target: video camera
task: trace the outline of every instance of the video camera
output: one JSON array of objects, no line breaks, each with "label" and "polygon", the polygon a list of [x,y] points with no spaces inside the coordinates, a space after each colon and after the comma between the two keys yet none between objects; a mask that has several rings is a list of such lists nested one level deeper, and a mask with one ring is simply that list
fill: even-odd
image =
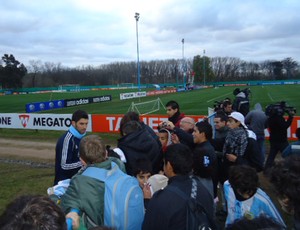
[{"label": "video camera", "polygon": [[220,101],[215,101],[213,107],[214,105],[214,111],[216,112],[220,110],[223,110],[223,106],[224,102],[228,101],[231,102],[231,99],[229,98],[225,98],[224,100]]},{"label": "video camera", "polygon": [[284,101],[282,101],[277,103],[268,105],[265,110],[265,114],[268,116],[274,116],[272,115],[283,116],[286,112],[289,116],[292,113],[296,114],[296,108],[286,105],[288,104]]},{"label": "video camera", "polygon": [[241,90],[240,88],[236,88],[233,92],[234,97],[235,96],[242,92],[244,93],[247,99],[248,99],[248,98],[251,93],[251,92],[250,88],[246,88]]}]

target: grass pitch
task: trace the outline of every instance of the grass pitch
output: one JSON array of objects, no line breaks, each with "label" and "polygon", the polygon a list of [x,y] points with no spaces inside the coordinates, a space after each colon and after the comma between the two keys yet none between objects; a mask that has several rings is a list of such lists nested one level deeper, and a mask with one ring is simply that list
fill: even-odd
[{"label": "grass pitch", "polygon": [[[0,96],[0,113],[25,113],[25,106],[27,103],[54,100],[77,98],[97,96],[108,95],[112,95],[112,101],[108,102],[98,103],[45,111],[43,113],[56,113],[60,114],[65,113],[72,113],[77,109],[82,109],[91,114],[123,114],[127,112],[132,102],[138,103],[155,99],[159,97],[165,105],[170,100],[175,100],[179,103],[181,111],[188,115],[207,115],[207,107],[213,107],[215,101],[221,101],[227,97],[234,99],[232,92],[237,87],[220,87],[216,88],[210,88],[177,93],[124,100],[120,100],[119,98],[120,93],[129,92],[134,92],[138,91],[134,89],[122,90],[108,90],[86,91],[71,93],[53,93],[33,94]],[[269,86],[250,86],[251,91],[250,100],[250,105],[252,109],[257,102],[261,103],[262,107],[282,101],[286,101],[289,106],[294,106],[299,112],[300,106],[300,100],[298,99],[300,94],[300,85],[271,85]],[[165,112],[162,108],[157,114],[165,114]],[[238,87],[242,89],[246,87]]]}]

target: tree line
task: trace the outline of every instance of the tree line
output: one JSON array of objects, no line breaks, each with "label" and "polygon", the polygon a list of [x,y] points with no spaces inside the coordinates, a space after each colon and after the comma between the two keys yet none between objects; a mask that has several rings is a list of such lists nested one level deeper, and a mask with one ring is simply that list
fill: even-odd
[{"label": "tree line", "polygon": [[[299,63],[292,58],[288,57],[282,60],[268,60],[260,62],[249,62],[233,57],[211,57],[198,55],[192,58],[183,60],[179,59],[140,61],[140,78],[141,84],[146,84],[187,83],[189,78],[193,76],[195,84],[208,84],[216,82],[222,82],[258,80],[273,80],[296,79],[300,79]],[[21,63],[11,54],[4,54],[0,62],[0,86],[4,89],[18,88],[27,87],[56,87],[63,84],[98,85],[113,85],[125,83],[137,83],[137,63],[133,61],[131,62],[116,62],[94,66],[89,65],[71,68],[65,67],[60,63],[44,62],[40,60],[30,60],[28,67]]]}]

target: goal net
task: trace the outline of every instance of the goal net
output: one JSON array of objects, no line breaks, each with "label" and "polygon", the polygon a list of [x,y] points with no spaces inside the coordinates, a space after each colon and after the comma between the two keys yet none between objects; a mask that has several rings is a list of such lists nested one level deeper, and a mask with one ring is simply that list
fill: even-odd
[{"label": "goal net", "polygon": [[136,112],[140,115],[144,115],[148,114],[153,113],[160,110],[162,107],[165,111],[165,107],[160,98],[155,99],[157,100],[153,100],[145,102],[135,103],[133,101],[128,110],[128,111],[132,111]]},{"label": "goal net", "polygon": [[132,83],[121,83],[116,86],[120,89],[123,89],[134,88],[134,84]]},{"label": "goal net", "polygon": [[60,92],[80,92],[80,85],[78,84],[62,84],[64,85],[59,85],[58,90]]}]

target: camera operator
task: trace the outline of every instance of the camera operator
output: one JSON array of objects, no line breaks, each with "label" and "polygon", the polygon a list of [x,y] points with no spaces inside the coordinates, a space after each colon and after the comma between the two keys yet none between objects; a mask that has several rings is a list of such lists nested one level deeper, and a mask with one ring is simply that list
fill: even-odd
[{"label": "camera operator", "polygon": [[240,88],[236,88],[233,92],[235,98],[233,102],[232,109],[235,111],[242,113],[244,116],[244,117],[248,114],[250,106],[249,99],[250,90],[251,89],[247,88],[243,90],[238,89]]},{"label": "camera operator", "polygon": [[233,112],[231,99],[229,98],[225,98],[224,100],[220,101],[215,101],[214,108],[214,112],[219,113],[224,113],[228,116],[229,115]]},{"label": "camera operator", "polygon": [[[293,116],[295,115],[295,111],[292,109],[286,109],[285,102],[281,102],[279,108],[278,106],[272,109],[270,113],[267,115],[269,115],[268,120],[268,124],[270,135],[270,150],[265,166],[265,173],[273,166],[275,157],[280,150],[281,154],[282,152],[289,144],[287,137],[287,130],[290,126],[293,120]],[[286,121],[284,117],[283,118],[285,111],[288,115],[288,119]]]}]

